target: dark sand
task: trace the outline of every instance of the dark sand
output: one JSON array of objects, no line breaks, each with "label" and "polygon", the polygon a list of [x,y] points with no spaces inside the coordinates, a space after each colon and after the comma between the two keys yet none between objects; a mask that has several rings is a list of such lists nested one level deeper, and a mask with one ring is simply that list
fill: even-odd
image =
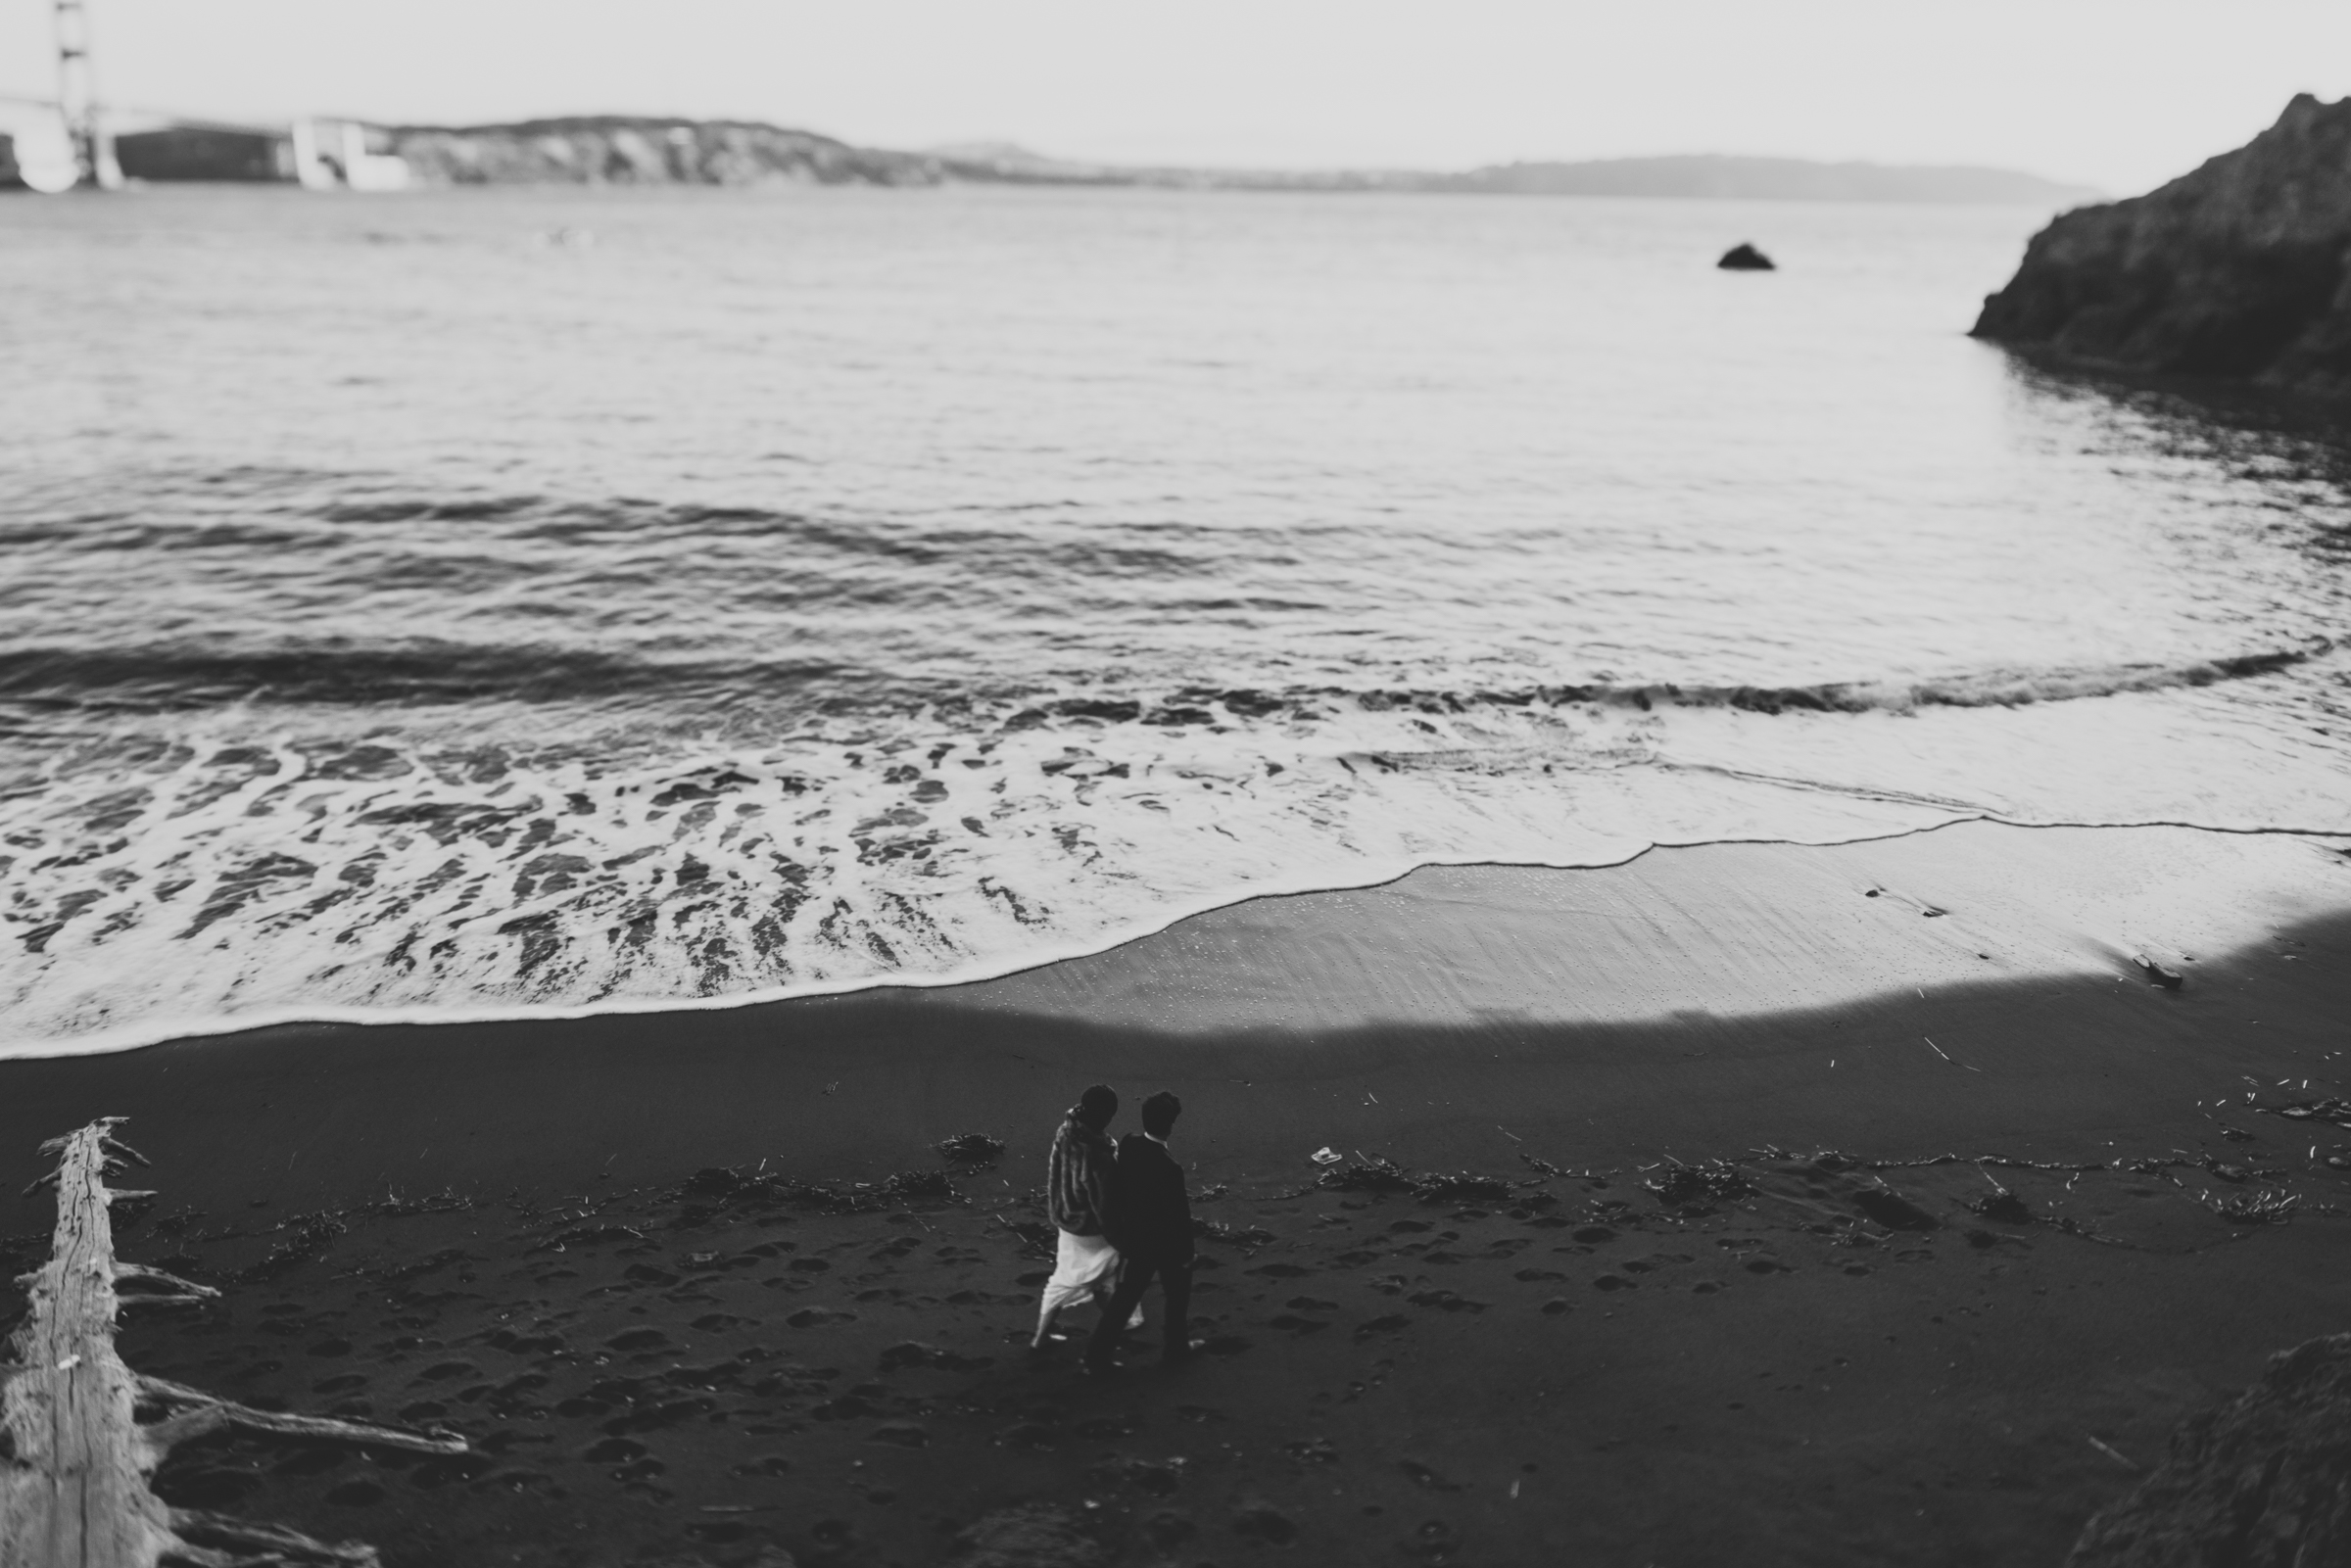
[{"label": "dark sand", "polygon": [[[224,1287],[221,1307],[133,1322],[122,1343],[134,1367],[248,1400],[449,1424],[477,1441],[479,1459],[426,1462],[241,1442],[182,1451],[158,1482],[169,1496],[380,1544],[393,1565],[499,1563],[1058,1561],[957,1550],[958,1533],[1017,1505],[1067,1521],[1104,1563],[2056,1563],[2087,1515],[2128,1489],[2181,1416],[2249,1382],[2271,1351],[2345,1326],[2351,1130],[2274,1114],[2343,1091],[2351,923],[2321,897],[2341,858],[2323,844],[2221,846],[2200,863],[2170,839],[2108,832],[2042,861],[2050,905],[2210,915],[2181,990],[2149,985],[2101,927],[2052,919],[2042,951],[1951,889],[2034,835],[1992,829],[1839,850],[1690,849],[1600,873],[1418,873],[1441,891],[1277,900],[1050,972],[949,992],[879,993],[722,1012],[527,1024],[276,1029],[117,1056],[0,1064],[0,1177],[29,1180],[38,1140],[101,1114],[124,1115],[165,1197],[121,1251]],[[1030,1358],[1043,1146],[1059,1109],[1092,1078],[1185,1096],[1177,1142],[1215,1227],[1193,1307],[1215,1352],[1181,1372],[1081,1380],[1072,1347]],[[1559,1018],[1521,997],[1481,1012],[1475,982],[1406,973],[1413,950],[1503,953],[1550,926],[1562,972],[1607,946],[1559,911],[1652,909]],[[1469,1198],[1314,1189],[1320,1145],[1512,1183]],[[888,1174],[950,1169],[928,1146],[969,1130],[1010,1142],[1001,1164],[953,1176],[953,1197],[893,1197]],[[1223,974],[1243,1016],[1185,1030],[1144,1027],[1122,997],[1172,1009]],[[1730,1162],[1747,1194],[1658,1194],[1666,1156]],[[2230,1220],[2215,1206],[2266,1191],[2299,1200],[2285,1223]],[[46,1248],[46,1204],[24,1208],[10,1272]],[[1299,974],[1293,1017],[1267,1012],[1265,974]],[[1584,890],[1549,909],[1510,892],[1530,878]],[[1328,944],[1350,921],[1363,929],[1355,971]],[[1670,1016],[1676,972],[1710,1011]],[[1975,1212],[2001,1184],[2025,1210]],[[1314,975],[1361,975],[1319,1001]],[[1815,1005],[1741,1008],[1800,992]]]}]

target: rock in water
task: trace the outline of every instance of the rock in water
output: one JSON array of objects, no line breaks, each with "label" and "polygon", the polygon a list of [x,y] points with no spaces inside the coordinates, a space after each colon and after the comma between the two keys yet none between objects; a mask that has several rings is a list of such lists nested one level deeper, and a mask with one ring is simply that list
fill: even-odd
[{"label": "rock in water", "polygon": [[2351,1561],[2351,1333],[2313,1340],[2272,1357],[2262,1381],[2223,1408],[2193,1415],[2173,1434],[2169,1458],[2131,1495],[2090,1519],[2067,1560],[2067,1568],[2285,1568]]},{"label": "rock in water", "polygon": [[1768,257],[1751,244],[1743,242],[1725,253],[1717,261],[1718,268],[1736,270],[1776,270],[1776,265]]},{"label": "rock in water", "polygon": [[1972,334],[2087,364],[2243,378],[2332,394],[2351,393],[2351,287],[2346,287],[2346,247],[2351,245],[2351,98],[2328,106],[2307,94],[2295,96],[2275,124],[2248,143],[2141,197],[2076,210],[2058,216],[2031,241],[2015,278],[1988,300]]}]

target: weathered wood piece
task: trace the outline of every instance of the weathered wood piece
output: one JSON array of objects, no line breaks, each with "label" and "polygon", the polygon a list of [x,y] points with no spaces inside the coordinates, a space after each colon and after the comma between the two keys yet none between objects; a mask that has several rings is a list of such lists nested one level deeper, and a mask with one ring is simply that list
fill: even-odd
[{"label": "weathered wood piece", "polygon": [[107,1178],[146,1160],[111,1136],[121,1118],[104,1118],[41,1147],[62,1157],[59,1170],[30,1189],[56,1188],[58,1214],[50,1262],[20,1280],[29,1297],[29,1312],[9,1343],[13,1363],[0,1362],[0,1568],[154,1568],[167,1563],[198,1568],[251,1568],[303,1564],[372,1568],[378,1557],[369,1545],[320,1543],[289,1531],[168,1506],[150,1490],[150,1478],[173,1446],[227,1427],[443,1454],[466,1451],[463,1440],[450,1435],[252,1410],[186,1387],[135,1374],[114,1346],[118,1314],[125,1305],[201,1305],[218,1292],[115,1259],[109,1204],[129,1194],[106,1185]]}]

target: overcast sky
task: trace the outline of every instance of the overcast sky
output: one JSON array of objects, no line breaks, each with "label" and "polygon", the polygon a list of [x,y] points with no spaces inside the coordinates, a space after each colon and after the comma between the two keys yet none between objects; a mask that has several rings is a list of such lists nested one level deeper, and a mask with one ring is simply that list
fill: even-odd
[{"label": "overcast sky", "polygon": [[[398,121],[472,121],[596,111],[763,119],[888,147],[1001,138],[1072,158],[1196,164],[1451,167],[1491,162],[1703,152],[2007,166],[2124,192],[2145,188],[2249,137],[2301,89],[2331,99],[2351,92],[2351,0],[90,0],[102,94],[121,104],[236,119],[331,112]],[[50,95],[51,0],[0,0],[0,93]]]}]

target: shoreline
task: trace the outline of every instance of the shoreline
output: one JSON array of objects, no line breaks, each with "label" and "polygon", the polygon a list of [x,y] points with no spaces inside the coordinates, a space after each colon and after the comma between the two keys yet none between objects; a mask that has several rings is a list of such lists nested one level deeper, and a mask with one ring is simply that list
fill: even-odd
[{"label": "shoreline", "polygon": [[[1250,1172],[1286,1170],[1312,1149],[1386,1143],[1413,1164],[1459,1164],[1590,1138],[1593,1159],[1659,1158],[1676,1141],[1748,1147],[1740,1132],[1829,1142],[1891,1119],[1930,1135],[2037,1135],[2065,1125],[2022,1110],[2021,1085],[2045,1081],[2088,1107],[2087,1076],[2131,1068],[2134,1111],[2148,1116],[2186,1089],[2112,1035],[2159,1026],[2178,1052],[2209,1029],[2240,1042],[2255,1024],[2223,998],[2264,971],[2272,929],[2308,924],[2324,945],[2351,907],[2351,857],[2312,839],[2258,839],[2179,829],[2026,829],[1971,823],[1852,844],[1667,847],[1602,870],[1431,866],[1372,887],[1256,898],[1215,909],[1115,948],[952,987],[880,987],[717,1009],[457,1023],[295,1024],[186,1038],[131,1052],[0,1060],[0,1179],[11,1179],[38,1141],[97,1115],[130,1115],[144,1139],[198,1155],[222,1184],[304,1178],[324,1199],[350,1202],[417,1184],[548,1193],[662,1162],[688,1169],[779,1154],[828,1176],[888,1170],[944,1137],[980,1129],[1019,1146],[1022,1128],[1050,1124],[1083,1081],[1163,1078],[1197,1105],[1205,1158]],[[2049,1060],[2037,1044],[2036,1012],[2091,1006],[2096,1043]],[[2185,991],[2151,988],[2130,960],[2142,951],[2189,975]],[[1948,1072],[1933,1103],[1916,1103],[1918,1072]],[[223,1164],[220,1143],[255,1153]]]},{"label": "shoreline", "polygon": [[1387,868],[1364,880],[1267,887],[1187,902],[1148,925],[1137,925],[1101,939],[931,975],[895,975],[700,997],[623,999],[571,1006],[527,1004],[467,1010],[423,1008],[273,1008],[206,1020],[175,1019],[56,1039],[0,1043],[0,1069],[12,1063],[125,1054],[288,1030],[492,1028],[760,1009],[876,993],[972,993],[993,1007],[1004,982],[1035,979],[1135,949],[1156,958],[1152,943],[1187,927],[1203,926],[1264,906],[1380,892],[1416,878],[1430,879],[1448,873],[1500,874],[1604,873],[1624,870],[1652,857],[1759,849],[1841,851],[1978,829],[2029,833],[2177,833],[2218,839],[2272,839],[2333,847],[2351,855],[2351,832],[2318,829],[2223,827],[2178,822],[2136,823],[2020,822],[1988,815],[1964,815],[1847,838],[1738,837],[1651,842],[1615,860],[1586,862],[1434,858]]},{"label": "shoreline", "polygon": [[[2275,1113],[2347,1093],[2351,877],[2336,850],[2163,830],[2023,830],[1979,824],[1856,845],[1676,849],[1598,872],[1441,869],[1371,888],[1238,905],[1109,952],[955,990],[872,991],[712,1012],[484,1025],[277,1028],[118,1054],[0,1062],[0,1179],[30,1180],[37,1140],[117,1114],[164,1197],[122,1252],[225,1288],[219,1307],[125,1330],[133,1367],[245,1397],[387,1418],[432,1406],[486,1449],[477,1465],[412,1471],[365,1454],[319,1467],[241,1440],[168,1467],[159,1485],[185,1502],[251,1494],[256,1515],[382,1545],[391,1564],[470,1562],[805,1564],[973,1561],[1017,1506],[1076,1563],[1230,1563],[1293,1542],[1307,1560],[2053,1563],[2089,1514],[2127,1490],[2180,1418],[2250,1380],[2268,1354],[2341,1324],[2351,1131]],[[1178,1376],[1087,1384],[1067,1349],[1028,1358],[1044,1146],[1062,1105],[1098,1077],[1135,1103],[1161,1085],[1186,1100],[1176,1142],[1213,1231],[1195,1314],[1223,1351]],[[1362,1173],[1379,1158],[1501,1183],[1428,1204]],[[931,1146],[975,1131],[1009,1145],[984,1169],[946,1165]],[[2282,1224],[2230,1220],[2221,1206],[2269,1194],[2293,1200]],[[1660,1184],[1671,1160],[1735,1177],[1715,1196]],[[2183,986],[2151,985],[2125,945],[2158,940]],[[1308,1156],[1328,1144],[1367,1184],[1328,1190]],[[2004,1187],[2026,1217],[1982,1206]]]}]

